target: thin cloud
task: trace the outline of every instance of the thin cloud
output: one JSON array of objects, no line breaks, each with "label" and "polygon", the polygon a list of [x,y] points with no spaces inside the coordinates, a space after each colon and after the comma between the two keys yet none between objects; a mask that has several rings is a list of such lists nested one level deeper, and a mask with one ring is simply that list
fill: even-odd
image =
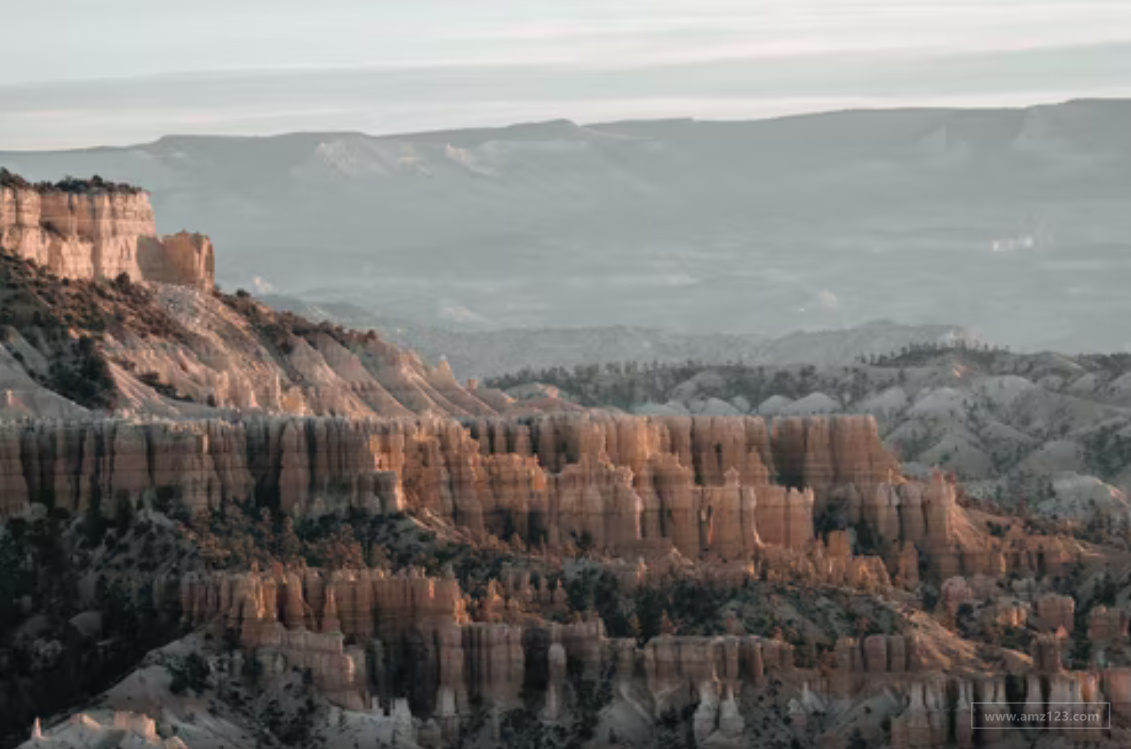
[{"label": "thin cloud", "polygon": [[[267,25],[262,0],[236,4],[202,0],[192,5],[128,1],[133,13],[106,13],[102,5],[63,1],[69,21],[51,40],[52,55],[42,56],[42,29],[51,27],[49,10],[31,3],[6,19],[6,40],[0,51],[0,149],[147,141],[169,132],[272,132],[317,128],[383,132],[510,122],[544,116],[611,119],[642,116],[746,117],[800,111],[851,102],[899,105],[932,100],[1030,103],[1055,98],[1121,95],[1131,61],[1131,3],[1120,0],[707,0],[572,0],[567,4],[440,0],[390,5],[344,0],[333,13],[293,0],[272,2]],[[168,55],[181,38],[202,54]]]}]

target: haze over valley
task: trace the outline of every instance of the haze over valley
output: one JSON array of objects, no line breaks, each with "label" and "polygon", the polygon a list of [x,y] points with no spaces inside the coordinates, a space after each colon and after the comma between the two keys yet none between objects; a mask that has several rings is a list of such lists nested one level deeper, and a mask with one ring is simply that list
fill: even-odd
[{"label": "haze over valley", "polygon": [[71,173],[139,183],[151,191],[162,231],[205,225],[222,252],[217,273],[221,285],[283,294],[314,302],[346,303],[416,325],[466,330],[633,326],[689,334],[730,333],[776,336],[799,329],[839,328],[884,319],[903,324],[963,325],[982,338],[1021,349],[1125,350],[1131,342],[1121,321],[1129,303],[1122,287],[1127,258],[1131,102],[1080,101],[1015,110],[906,110],[845,112],[752,122],[643,121],[583,126],[564,121],[500,128],[385,137],[331,133],[242,138],[170,136],[148,145],[63,152],[2,152],[0,162],[36,180]]}]

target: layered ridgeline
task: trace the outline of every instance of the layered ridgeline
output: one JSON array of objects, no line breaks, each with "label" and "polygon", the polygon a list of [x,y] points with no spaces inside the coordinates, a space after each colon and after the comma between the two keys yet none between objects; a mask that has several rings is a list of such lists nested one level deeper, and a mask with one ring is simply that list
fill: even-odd
[{"label": "layered ridgeline", "polygon": [[[0,743],[32,747],[406,747],[793,746],[825,748],[975,746],[990,718],[971,717],[973,702],[1022,705],[1036,712],[1071,700],[1089,711],[1111,701],[1115,728],[1043,722],[1038,739],[1126,746],[1131,704],[1127,539],[1113,528],[1086,544],[1042,519],[1007,517],[973,507],[951,475],[904,476],[869,414],[786,417],[640,414],[584,409],[552,396],[522,401],[456,379],[376,337],[268,310],[245,294],[223,295],[196,278],[164,279],[123,269],[110,280],[97,247],[138,247],[111,237],[148,237],[101,209],[98,233],[38,221],[49,248],[89,248],[90,259],[44,268],[21,238],[3,251],[4,415],[0,442]],[[141,201],[137,191],[92,181],[75,193],[99,206],[103,193]],[[1022,743],[1033,733],[995,732],[1003,743]],[[44,197],[75,185],[27,189]]]},{"label": "layered ridgeline", "polygon": [[349,417],[435,415],[482,416],[509,412],[512,400],[495,391],[471,391],[456,382],[448,366],[426,367],[415,354],[398,349],[371,332],[360,333],[271,310],[243,294],[225,295],[213,288],[213,252],[210,240],[196,233],[157,237],[147,194],[134,188],[97,181],[67,181],[54,185],[32,185],[5,172],[0,213],[0,315],[4,344],[0,352],[0,412],[10,416],[79,416],[92,409],[130,414],[192,416],[249,411],[344,415]]},{"label": "layered ridgeline", "polygon": [[[507,127],[382,136],[343,132],[296,133],[269,137],[166,137],[150,144],[60,152],[3,152],[0,163],[38,180],[77,171],[150,187],[163,231],[202,225],[225,251],[221,283],[251,288],[257,276],[281,293],[311,301],[348,302],[424,327],[520,331],[511,340],[483,338],[495,353],[521,350],[527,340],[564,350],[563,362],[507,360],[506,369],[576,361],[578,352],[594,350],[593,337],[573,338],[559,330],[538,338],[535,330],[620,325],[638,329],[620,340],[684,349],[675,359],[703,358],[703,341],[673,341],[661,331],[779,335],[793,330],[839,328],[891,317],[902,323],[956,323],[1017,347],[1078,351],[1122,349],[1127,343],[1122,268],[1129,183],[1131,104],[1125,101],[1079,101],[1020,109],[847,111],[750,122],[644,121],[580,125],[563,121]],[[455,370],[464,377],[499,373],[471,350],[460,351],[476,368]]]},{"label": "layered ridgeline", "polygon": [[319,322],[323,320],[356,328],[380,330],[392,343],[415,350],[428,362],[446,361],[459,376],[480,379],[506,377],[522,370],[620,365],[627,362],[683,365],[690,360],[704,365],[740,362],[760,366],[799,364],[828,367],[851,364],[863,357],[882,356],[909,346],[972,344],[981,342],[972,331],[953,325],[910,325],[878,320],[854,327],[793,331],[777,338],[756,334],[731,334],[714,332],[682,333],[657,328],[611,325],[571,328],[460,330],[418,324],[394,315],[379,314],[356,304],[322,302],[312,303],[276,294],[267,294],[262,299],[273,308],[289,311]]},{"label": "layered ridgeline", "polygon": [[784,547],[803,547],[814,539],[814,515],[836,514],[842,524],[868,518],[885,544],[922,543],[949,549],[954,490],[903,485],[896,462],[882,449],[870,418],[787,420],[770,427],[760,419],[654,418],[563,414],[524,420],[383,420],[261,418],[233,423],[218,420],[137,424],[117,421],[20,423],[4,427],[0,446],[4,490],[0,516],[26,515],[30,501],[75,514],[162,499],[179,503],[190,513],[208,512],[227,499],[273,507],[295,517],[340,514],[352,508],[375,512],[426,512],[454,525],[555,550],[580,544],[626,555],[673,548],[692,558],[707,550],[733,560],[752,553],[762,539]]},{"label": "layered ridgeline", "polygon": [[[866,577],[918,580],[921,566],[940,580],[962,574],[1001,575],[1013,567],[1033,564],[1007,555],[1009,543],[991,536],[958,505],[956,487],[939,473],[920,483],[901,476],[895,458],[882,447],[872,417],[853,416],[779,420],[770,425],[759,418],[639,417],[589,413],[460,422],[446,419],[360,421],[320,418],[265,418],[233,423],[217,420],[143,424],[109,421],[74,423],[58,421],[9,425],[0,434],[3,495],[0,517],[27,516],[32,502],[69,514],[115,513],[121,505],[176,504],[189,514],[208,513],[230,502],[274,509],[295,518],[345,515],[351,511],[381,514],[413,513],[459,528],[557,554],[587,547],[630,558],[676,552],[689,559],[743,560],[775,548],[806,553],[816,546],[847,549],[846,529],[856,529],[856,548],[883,555],[887,565],[859,570]],[[1049,545],[1047,563],[1064,563]]]}]

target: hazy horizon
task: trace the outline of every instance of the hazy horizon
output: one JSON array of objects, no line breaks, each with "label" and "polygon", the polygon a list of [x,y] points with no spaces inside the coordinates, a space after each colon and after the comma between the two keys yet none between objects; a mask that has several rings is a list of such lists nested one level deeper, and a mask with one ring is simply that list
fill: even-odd
[{"label": "hazy horizon", "polygon": [[768,110],[761,114],[707,117],[668,115],[592,119],[564,116],[501,121],[496,124],[473,122],[463,125],[425,127],[416,129],[400,129],[378,132],[344,128],[295,129],[250,133],[222,131],[190,132],[170,131],[147,139],[117,143],[96,143],[55,148],[0,148],[0,154],[64,154],[70,151],[90,151],[105,148],[130,148],[150,145],[170,138],[261,139],[319,135],[341,136],[356,135],[375,138],[396,138],[449,133],[462,133],[482,130],[503,132],[513,128],[517,129],[557,123],[567,123],[582,128],[599,128],[603,126],[637,123],[686,121],[703,124],[722,123],[734,124],[751,123],[857,112],[892,112],[922,110],[947,110],[977,112],[1006,111],[1022,111],[1036,108],[1068,105],[1078,102],[1131,102],[1131,89],[1124,96],[1074,96],[1057,99],[1027,99],[995,105],[950,103],[946,100],[925,100],[902,104],[864,103],[813,109],[803,108],[780,111]]},{"label": "hazy horizon", "polygon": [[[339,1],[331,9],[293,2],[246,2],[234,7],[216,1],[149,4],[132,0],[92,5],[75,1],[23,8],[10,23],[0,58],[0,151],[138,144],[169,134],[267,135],[298,131],[359,131],[378,135],[559,119],[589,122],[650,118],[749,119],[843,109],[918,106],[1023,106],[1081,98],[1131,97],[1131,6],[1113,0],[1024,2],[1017,0],[963,2],[862,0],[797,2],[708,0],[693,7],[674,2],[475,3],[433,0],[406,7]],[[52,46],[45,50],[40,29],[53,28]]]}]

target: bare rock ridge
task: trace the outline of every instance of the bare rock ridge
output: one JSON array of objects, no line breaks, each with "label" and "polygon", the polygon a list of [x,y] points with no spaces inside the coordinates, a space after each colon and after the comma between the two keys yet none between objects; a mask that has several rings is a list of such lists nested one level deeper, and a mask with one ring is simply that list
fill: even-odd
[{"label": "bare rock ridge", "polygon": [[[238,422],[218,421],[132,423],[119,421],[19,423],[0,427],[0,476],[4,489],[0,517],[18,516],[31,501],[77,513],[94,506],[110,514],[119,502],[177,499],[193,512],[218,507],[222,500],[253,500],[297,516],[317,516],[359,506],[371,512],[425,512],[471,531],[559,550],[587,544],[622,556],[674,550],[693,559],[706,552],[731,561],[785,549],[799,552],[788,568],[794,577],[816,576],[848,555],[842,531],[865,523],[885,564],[874,570],[841,565],[839,575],[907,578],[917,574],[915,548],[927,555],[939,579],[974,573],[1001,575],[1008,568],[1032,568],[1030,557],[1006,552],[1013,538],[991,538],[976,529],[956,503],[955,486],[939,475],[924,483],[899,476],[895,459],[883,450],[871,416],[815,417],[767,422],[755,417],[637,417],[590,413],[546,415],[528,418],[346,420],[338,418],[260,418]],[[814,528],[815,512],[826,524],[821,539]],[[1049,548],[1045,565],[1061,563]],[[802,557],[819,546],[816,561]]]},{"label": "bare rock ridge", "polygon": [[[878,446],[871,417],[834,418],[831,430],[818,418],[805,423],[779,422],[776,430],[759,418],[632,417],[592,413],[548,415],[521,419],[483,418],[460,421],[440,418],[371,420],[271,417],[225,420],[135,422],[114,420],[7,423],[0,428],[8,500],[6,515],[18,513],[26,500],[81,512],[96,501],[107,512],[119,499],[136,502],[158,492],[177,497],[193,512],[215,507],[224,499],[257,499],[297,515],[319,515],[357,505],[380,511],[427,510],[475,529],[502,535],[505,527],[535,541],[560,520],[567,526],[552,533],[564,537],[588,534],[597,545],[616,546],[623,538],[671,537],[676,546],[690,553],[699,547],[699,506],[728,505],[753,529],[753,503],[741,517],[742,490],[758,487],[767,497],[757,516],[775,544],[812,537],[813,491],[801,488],[810,482],[822,487],[822,500],[837,486],[879,486],[897,466]],[[793,487],[774,485],[775,449],[783,461],[808,429],[823,436],[848,432],[873,445],[832,452],[831,442],[815,449],[823,457],[809,461]],[[706,530],[708,542],[740,547],[753,541]]]},{"label": "bare rock ridge", "polygon": [[158,236],[148,194],[132,187],[95,180],[86,181],[68,180],[56,184],[42,183],[33,185],[5,170],[0,172],[0,248],[39,263],[56,275],[70,279],[113,279],[124,273],[133,281],[150,280],[208,289],[212,288],[214,281],[214,254],[211,241],[203,235],[184,232],[165,236]]},{"label": "bare rock ridge", "polygon": [[[0,300],[0,417],[82,417],[92,411],[126,417],[150,416],[199,418],[252,412],[347,416],[352,418],[403,417],[425,414],[465,418],[579,408],[559,400],[517,402],[499,391],[458,382],[446,363],[428,367],[416,354],[386,343],[375,333],[354,331],[267,308],[244,293],[224,294],[206,284],[181,284],[200,275],[181,271],[195,251],[193,238],[179,235],[163,240],[168,251],[161,266],[137,265],[138,271],[120,271],[144,284],[100,277],[97,247],[90,242],[68,245],[88,270],[70,280],[51,270],[51,257],[28,257],[21,237],[28,234],[19,228],[6,231],[0,249],[0,280],[8,291]],[[45,195],[65,195],[70,200],[144,200],[144,194],[116,186],[111,189],[83,184],[86,193],[43,188]],[[40,195],[34,188],[5,188],[5,195]]]}]

